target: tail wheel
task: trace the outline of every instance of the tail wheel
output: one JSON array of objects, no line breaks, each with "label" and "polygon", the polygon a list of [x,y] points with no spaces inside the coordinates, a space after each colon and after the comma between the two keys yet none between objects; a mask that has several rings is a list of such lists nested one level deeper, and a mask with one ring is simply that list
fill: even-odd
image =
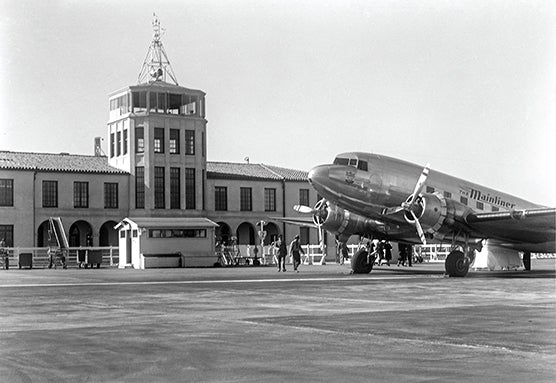
[{"label": "tail wheel", "polygon": [[369,259],[367,251],[364,248],[357,251],[354,255],[351,261],[351,267],[354,274],[366,274],[370,273],[373,267],[373,258]]},{"label": "tail wheel", "polygon": [[465,256],[463,252],[457,250],[450,252],[447,257],[445,263],[445,269],[447,274],[451,277],[465,277],[468,272],[470,264],[468,259]]}]

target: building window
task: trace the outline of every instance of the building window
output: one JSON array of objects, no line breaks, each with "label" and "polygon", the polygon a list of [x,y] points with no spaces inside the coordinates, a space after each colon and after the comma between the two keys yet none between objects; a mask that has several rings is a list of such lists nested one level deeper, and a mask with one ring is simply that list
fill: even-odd
[{"label": "building window", "polygon": [[310,229],[307,227],[300,227],[300,244],[305,245],[309,244],[310,242]]},{"label": "building window", "polygon": [[0,179],[0,206],[13,206],[13,179]]},{"label": "building window", "polygon": [[120,131],[119,130],[116,134],[117,139],[116,142],[116,155],[119,156],[121,155],[121,141],[122,135]]},{"label": "building window", "polygon": [[142,127],[136,127],[135,130],[136,149],[136,153],[143,153],[144,151],[144,128]]},{"label": "building window", "polygon": [[265,211],[276,211],[276,189],[274,188],[265,188],[264,191],[264,195]]},{"label": "building window", "polygon": [[180,168],[171,167],[170,170],[170,209],[181,209],[180,198],[181,198],[180,193]]},{"label": "building window", "polygon": [[227,209],[227,187],[223,187],[217,186],[215,188],[215,210],[218,211],[226,211]]},{"label": "building window", "polygon": [[449,191],[444,191],[444,193],[443,193],[445,198],[451,199],[452,197],[452,193],[448,192]]},{"label": "building window", "polygon": [[196,185],[195,168],[185,168],[185,209],[196,209]]},{"label": "building window", "polygon": [[4,239],[7,248],[8,247],[14,247],[13,230],[14,226],[12,225],[0,225],[0,240]]},{"label": "building window", "polygon": [[141,209],[145,207],[145,194],[144,171],[144,167],[136,167],[135,172],[135,203],[137,209]]},{"label": "building window", "polygon": [[427,186],[426,189],[426,193],[431,193],[431,194],[435,192],[435,188],[433,187]]},{"label": "building window", "polygon": [[309,195],[309,189],[300,189],[299,192],[299,204],[302,205],[306,206],[310,206]]},{"label": "building window", "polygon": [[193,130],[185,130],[185,154],[188,155],[194,155],[195,153],[195,131]]},{"label": "building window", "polygon": [[123,155],[126,155],[128,151],[128,131],[126,128],[123,132]]},{"label": "building window", "polygon": [[170,129],[169,150],[170,154],[179,154],[180,152],[180,141],[179,136],[180,130],[176,129]]},{"label": "building window", "polygon": [[88,208],[88,182],[83,182],[75,181],[74,184],[74,208]]},{"label": "building window", "polygon": [[499,210],[499,208],[495,206],[491,206],[492,212],[498,212]]},{"label": "building window", "polygon": [[165,167],[154,167],[154,184],[155,188],[154,193],[154,205],[155,209],[165,209]]},{"label": "building window", "polygon": [[145,91],[141,91],[137,92],[133,92],[132,95],[132,109],[133,113],[144,112],[148,111],[147,110],[147,92]]},{"label": "building window", "polygon": [[104,207],[108,209],[117,209],[118,207],[118,183],[104,183]]},{"label": "building window", "polygon": [[240,189],[240,210],[243,211],[252,211],[252,188],[242,187]]},{"label": "building window", "polygon": [[202,132],[202,156],[205,157],[206,157],[206,145],[205,136],[205,132]]},{"label": "building window", "polygon": [[477,201],[476,203],[476,207],[481,210],[484,210],[484,204],[481,202]]},{"label": "building window", "polygon": [[110,136],[110,156],[111,158],[114,157],[115,149],[115,144],[114,133],[111,133]]},{"label": "building window", "polygon": [[42,207],[58,207],[58,181],[48,181],[44,180],[46,181],[42,181]]},{"label": "building window", "polygon": [[467,205],[468,203],[468,199],[466,197],[460,196],[460,201],[462,204]]},{"label": "building window", "polygon": [[164,153],[164,128],[154,128],[154,152],[157,153]]}]

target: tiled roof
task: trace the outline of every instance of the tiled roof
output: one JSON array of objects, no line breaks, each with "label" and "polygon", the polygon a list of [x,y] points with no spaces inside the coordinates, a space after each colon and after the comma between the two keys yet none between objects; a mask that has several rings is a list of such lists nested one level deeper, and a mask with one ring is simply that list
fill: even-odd
[{"label": "tiled roof", "polygon": [[[79,155],[62,153],[58,154],[46,153],[0,151],[0,169],[13,170],[21,170],[67,172],[98,173],[129,174],[124,171],[110,166],[106,157],[102,156]],[[284,179],[288,181],[306,181],[309,172],[262,164],[215,162],[207,161],[207,177],[212,178],[273,180],[280,181]]]},{"label": "tiled roof", "polygon": [[308,172],[304,171],[296,170],[261,164],[236,163],[220,162],[207,162],[207,178],[250,179],[254,179],[275,180],[280,181],[284,179],[290,181],[306,181],[307,179]]},{"label": "tiled roof", "polygon": [[0,169],[13,170],[50,171],[59,172],[105,173],[116,174],[128,174],[127,172],[110,166],[106,157],[102,156],[98,156],[78,155],[62,153],[60,154],[44,153],[0,151]]}]

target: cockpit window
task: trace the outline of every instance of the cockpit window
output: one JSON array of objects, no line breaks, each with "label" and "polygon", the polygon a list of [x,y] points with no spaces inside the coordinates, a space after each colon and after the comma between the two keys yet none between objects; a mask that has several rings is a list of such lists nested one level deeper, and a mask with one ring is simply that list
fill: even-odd
[{"label": "cockpit window", "polygon": [[336,157],[334,161],[334,165],[349,165],[349,159],[346,158]]},{"label": "cockpit window", "polygon": [[367,161],[359,160],[357,167],[359,170],[368,171],[368,165]]},{"label": "cockpit window", "polygon": [[358,165],[357,164],[357,159],[350,159],[349,161],[349,165],[354,166]]}]

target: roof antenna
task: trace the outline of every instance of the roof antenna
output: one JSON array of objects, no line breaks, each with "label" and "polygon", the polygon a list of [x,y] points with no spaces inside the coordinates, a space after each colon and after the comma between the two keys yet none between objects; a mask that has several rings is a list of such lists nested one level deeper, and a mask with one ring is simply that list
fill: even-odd
[{"label": "roof antenna", "polygon": [[153,39],[150,45],[140,73],[138,77],[138,84],[151,83],[157,81],[167,82],[166,81],[168,75],[175,85],[179,85],[169,61],[161,40],[161,36],[163,35],[165,30],[160,26],[160,22],[156,14],[154,12],[152,24],[153,28]]}]

